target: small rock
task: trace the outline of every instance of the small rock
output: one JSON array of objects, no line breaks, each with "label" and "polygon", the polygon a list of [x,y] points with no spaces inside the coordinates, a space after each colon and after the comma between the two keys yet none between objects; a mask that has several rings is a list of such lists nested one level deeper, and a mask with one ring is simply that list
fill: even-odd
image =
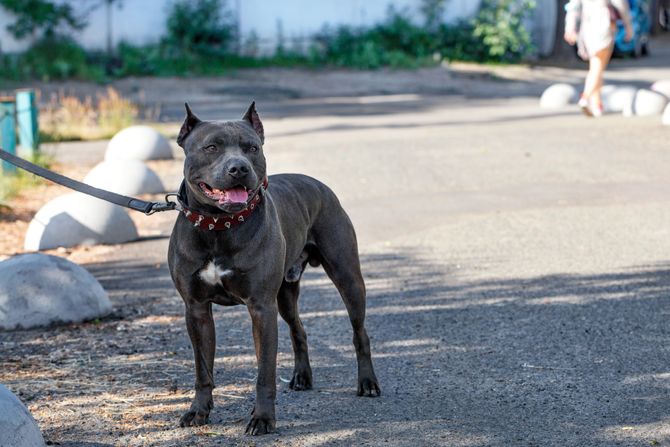
[{"label": "small rock", "polygon": [[111,312],[112,305],[104,289],[88,271],[74,263],[63,258],[42,254],[25,254],[12,257],[0,263],[0,329],[7,330],[45,326],[57,323],[77,323],[105,316]]}]

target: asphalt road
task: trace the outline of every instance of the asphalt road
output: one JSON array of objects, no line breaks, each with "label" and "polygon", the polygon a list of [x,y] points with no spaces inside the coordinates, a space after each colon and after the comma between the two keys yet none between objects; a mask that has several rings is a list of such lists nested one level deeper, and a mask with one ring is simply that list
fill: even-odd
[{"label": "asphalt road", "polygon": [[[538,110],[534,99],[468,102],[445,98],[444,103],[421,110],[382,116],[268,120],[266,151],[271,172],[302,172],[322,179],[336,190],[358,229],[361,255],[369,291],[368,324],[375,362],[384,392],[380,399],[361,399],[354,396],[355,370],[350,330],[342,304],[322,272],[311,270],[304,281],[301,309],[311,346],[316,390],[305,393],[279,392],[279,436],[253,441],[263,445],[347,445],[561,446],[670,445],[670,301],[670,182],[669,131],[655,119],[627,119],[613,115],[597,121],[584,119],[572,109],[548,113]],[[217,310],[221,369],[216,376],[219,383],[238,383],[254,376],[254,359],[248,332],[248,317],[243,309]],[[114,256],[118,264],[91,266],[115,296],[125,296],[144,282],[111,272],[128,261],[142,265],[162,264],[167,240],[161,239],[131,244]],[[243,425],[230,422],[244,416],[250,401],[219,400],[213,414],[215,442],[252,442],[239,436]],[[286,329],[282,324],[280,376],[289,377],[292,357]],[[186,336],[178,340],[184,357],[182,386],[187,389],[192,376]],[[168,280],[161,281],[167,295],[175,297]],[[167,313],[180,306],[176,297]],[[152,275],[168,275],[163,267]]]},{"label": "asphalt road", "polygon": [[[278,434],[254,439],[241,435],[253,401],[251,390],[255,369],[248,314],[241,308],[216,310],[218,341],[215,403],[208,435],[193,429],[138,430],[116,437],[91,429],[58,437],[62,445],[244,445],[339,446],[362,445],[417,446],[642,446],[670,444],[670,128],[661,127],[659,118],[584,118],[571,108],[549,112],[540,110],[534,98],[464,100],[461,96],[409,96],[359,100],[357,112],[340,115],[303,114],[266,120],[266,152],[270,172],[300,172],[317,177],[334,188],[357,228],[363,268],[368,286],[368,325],[374,361],[383,391],[381,399],[358,398],[355,394],[355,360],[348,320],[334,288],[320,270],[310,269],[303,280],[301,312],[309,339],[316,388],[312,392],[289,392],[282,378],[289,378],[293,362],[286,324],[280,324]],[[154,416],[176,421],[188,401],[193,372],[186,332],[162,333],[163,325],[146,323],[146,315],[179,315],[181,307],[164,268],[167,240],[159,238],[127,245],[88,267],[102,281],[118,307],[137,306],[139,316],[125,308],[125,329],[136,335],[159,332],[175,355],[167,360],[146,351],[179,374],[175,386],[184,391],[176,405]],[[146,366],[156,377],[143,385],[162,387],[160,366]],[[387,113],[371,113],[370,107],[383,107]],[[157,405],[149,394],[143,406]],[[168,235],[169,217],[161,228]]]}]

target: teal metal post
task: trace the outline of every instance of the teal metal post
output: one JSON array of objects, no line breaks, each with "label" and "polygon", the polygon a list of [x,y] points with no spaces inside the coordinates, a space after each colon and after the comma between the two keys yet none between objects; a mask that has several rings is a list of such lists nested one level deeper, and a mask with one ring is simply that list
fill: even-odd
[{"label": "teal metal post", "polygon": [[[14,98],[2,97],[0,99],[0,147],[6,151],[15,154],[16,152],[15,118],[15,107]],[[14,173],[16,170],[15,166],[3,161],[2,166],[3,173]]]},{"label": "teal metal post", "polygon": [[16,94],[16,114],[17,118],[19,141],[20,148],[24,151],[29,158],[33,157],[39,146],[39,139],[37,114],[37,110],[35,102],[35,94],[34,90],[19,90]]}]

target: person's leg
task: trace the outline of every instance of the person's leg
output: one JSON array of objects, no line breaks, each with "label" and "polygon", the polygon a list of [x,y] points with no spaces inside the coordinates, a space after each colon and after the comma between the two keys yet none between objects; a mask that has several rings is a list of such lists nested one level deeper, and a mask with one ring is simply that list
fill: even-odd
[{"label": "person's leg", "polygon": [[589,59],[589,69],[586,76],[584,85],[584,89],[582,94],[582,98],[589,100],[593,93],[596,82],[595,80],[597,75],[597,67],[596,67],[599,63],[596,57],[594,56]]},{"label": "person's leg", "polygon": [[596,82],[597,72],[597,66],[599,63],[595,57],[591,57],[589,60],[589,69],[586,76],[584,85],[584,89],[579,100],[578,104],[584,115],[591,117],[593,115],[590,104],[590,99],[593,93]]},{"label": "person's leg", "polygon": [[586,77],[584,91],[580,100],[579,105],[584,113],[588,116],[601,116],[603,112],[601,93],[604,79],[604,72],[607,66],[611,56],[613,48],[611,46],[595,53],[589,60],[589,71]]},{"label": "person's leg", "polygon": [[598,107],[602,106],[601,90],[604,82],[604,73],[612,54],[613,49],[611,46],[596,53],[591,60],[595,60],[592,90],[590,96],[594,104]]}]

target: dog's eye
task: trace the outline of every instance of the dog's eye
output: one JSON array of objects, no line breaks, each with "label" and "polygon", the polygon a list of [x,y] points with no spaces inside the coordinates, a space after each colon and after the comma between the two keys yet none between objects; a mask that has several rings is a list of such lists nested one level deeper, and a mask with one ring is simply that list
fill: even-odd
[{"label": "dog's eye", "polygon": [[250,151],[248,152],[256,152],[258,151],[258,147],[254,145],[251,145],[248,150]]},{"label": "dog's eye", "polygon": [[217,151],[217,147],[214,145],[209,145],[205,147],[204,146],[203,151],[209,153],[213,153]]}]

